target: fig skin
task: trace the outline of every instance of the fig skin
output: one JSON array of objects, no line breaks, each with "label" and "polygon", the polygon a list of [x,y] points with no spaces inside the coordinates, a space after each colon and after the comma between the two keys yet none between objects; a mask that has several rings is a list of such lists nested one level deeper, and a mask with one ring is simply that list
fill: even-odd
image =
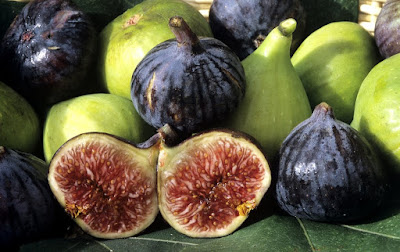
[{"label": "fig skin", "polygon": [[400,35],[399,31],[400,27],[400,0],[387,0],[383,6],[376,20],[374,34],[375,41],[379,49],[380,54],[385,58],[392,56],[395,54],[400,53]]},{"label": "fig skin", "polygon": [[293,42],[290,50],[294,52],[304,38],[305,34],[306,20],[306,14],[300,0],[295,0],[214,0],[210,8],[209,20],[210,26],[215,38],[220,40],[226,44],[238,55],[241,60],[245,59],[249,55],[258,48],[268,34],[284,20],[289,18],[293,18],[297,21],[298,26],[293,36]]},{"label": "fig skin", "polygon": [[38,115],[30,104],[20,95],[4,83],[0,81],[0,145],[2,145],[12,149],[35,154],[39,156],[40,151],[40,147],[41,128]]},{"label": "fig skin", "polygon": [[84,95],[54,104],[49,110],[44,123],[43,134],[43,149],[45,160],[49,162],[57,149],[69,139],[82,133],[95,131],[109,133],[136,143],[145,141],[155,133],[155,130],[143,120],[136,111],[130,100],[116,95],[104,93],[98,93]]},{"label": "fig skin", "polygon": [[57,203],[51,191],[47,182],[47,172],[48,166],[44,161],[31,154],[0,146],[0,244],[1,248],[6,251],[12,251],[6,249],[14,249],[25,243],[31,242],[61,234],[62,229],[66,227],[64,222],[62,210]]},{"label": "fig skin", "polygon": [[94,83],[93,79],[94,61],[96,50],[96,34],[89,18],[72,3],[68,0],[34,0],[27,3],[10,26],[3,38],[0,48],[1,65],[0,70],[3,81],[22,95],[36,108],[42,110],[48,105],[85,93],[94,91]]},{"label": "fig skin", "polygon": [[214,129],[195,134],[175,146],[169,146],[162,142],[160,148],[157,177],[159,206],[160,211],[165,220],[177,231],[190,237],[208,238],[213,237],[220,237],[228,235],[235,231],[247,218],[251,211],[256,208],[269,188],[271,181],[271,175],[268,163],[260,149],[259,143],[248,135],[226,129]]},{"label": "fig skin", "polygon": [[158,154],[158,148],[161,138],[159,133],[150,138],[147,142],[136,145],[122,138],[110,134],[97,132],[87,132],[74,137],[61,146],[50,162],[48,179],[51,190],[60,204],[82,230],[94,237],[106,239],[124,238],[138,234],[152,224],[158,213],[156,179],[156,165]]},{"label": "fig skin", "polygon": [[169,25],[176,38],[162,42],[149,51],[133,72],[131,83],[131,99],[137,111],[146,122],[155,128],[159,128],[167,124],[187,136],[195,132],[199,132],[224,119],[237,107],[245,93],[246,83],[243,66],[238,58],[225,44],[213,38],[205,37],[198,37],[181,16],[170,17]]},{"label": "fig skin", "polygon": [[321,103],[314,110],[312,115],[293,129],[282,144],[280,151],[279,169],[276,187],[276,197],[279,206],[290,215],[300,218],[323,222],[346,223],[360,220],[369,216],[375,212],[382,203],[387,188],[387,175],[381,161],[367,140],[357,131],[344,122],[335,119],[332,108],[327,103]]}]

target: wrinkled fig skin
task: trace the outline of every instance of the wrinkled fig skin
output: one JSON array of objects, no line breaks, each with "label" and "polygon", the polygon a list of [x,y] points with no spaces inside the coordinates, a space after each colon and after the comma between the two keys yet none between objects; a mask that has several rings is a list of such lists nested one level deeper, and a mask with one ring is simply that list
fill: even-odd
[{"label": "wrinkled fig skin", "polygon": [[2,41],[0,49],[1,66],[0,71],[4,82],[11,86],[35,105],[39,103],[44,104],[52,104],[80,94],[89,90],[88,84],[93,76],[89,76],[95,51],[95,32],[90,22],[83,12],[79,11],[67,0],[34,0],[27,4],[9,27]]},{"label": "wrinkled fig skin", "polygon": [[262,42],[272,29],[279,25],[280,22],[288,18],[294,18],[297,22],[297,28],[293,36],[292,52],[297,48],[303,39],[306,19],[306,15],[300,1],[298,0],[214,0],[210,8],[209,20],[210,26],[215,38],[220,40],[229,46],[239,57],[242,60],[254,51]]},{"label": "wrinkled fig skin", "polygon": [[400,53],[400,35],[399,31],[400,27],[400,0],[388,0],[383,6],[377,18],[375,28],[374,34],[375,40],[381,54],[385,59],[395,54]]},{"label": "wrinkled fig skin", "polygon": [[16,151],[0,146],[0,243],[1,249],[8,248],[17,247],[23,243],[32,241],[41,238],[48,237],[61,230],[62,223],[59,218],[62,210],[59,206],[52,194],[47,181],[47,165],[41,160],[29,154]]},{"label": "wrinkled fig skin", "polygon": [[316,221],[333,222],[347,222],[359,220],[372,214],[380,204],[383,199],[385,190],[385,177],[383,167],[367,141],[355,130],[347,124],[334,119],[332,109],[325,103],[316,107],[311,117],[298,125],[288,136],[281,146],[279,170],[276,188],[277,200],[280,207],[292,216]]},{"label": "wrinkled fig skin", "polygon": [[186,28],[171,28],[178,30],[175,34],[177,38],[163,42],[152,49],[139,64],[134,71],[131,83],[131,97],[135,107],[144,120],[155,128],[159,128],[166,124],[186,135],[203,129],[212,123],[222,120],[237,107],[245,92],[245,80],[243,67],[237,56],[223,43],[213,38],[199,38],[191,32],[189,27],[184,23]]}]

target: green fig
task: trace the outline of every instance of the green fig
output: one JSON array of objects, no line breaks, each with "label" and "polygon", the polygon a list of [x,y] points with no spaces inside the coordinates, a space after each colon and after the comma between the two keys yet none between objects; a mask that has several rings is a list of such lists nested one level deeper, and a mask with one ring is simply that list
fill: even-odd
[{"label": "green fig", "polygon": [[39,150],[41,133],[40,130],[40,121],[38,116],[31,105],[18,93],[4,83],[0,81],[0,145],[6,146],[6,147],[21,151],[35,154]]},{"label": "green fig", "polygon": [[360,87],[356,100],[353,120],[350,125],[366,137],[368,141],[372,144],[383,159],[388,163],[391,170],[394,174],[400,175],[400,82],[400,54],[395,54],[376,65],[369,73],[363,81]]},{"label": "green fig", "polygon": [[113,94],[96,93],[76,97],[56,104],[51,107],[48,113],[44,124],[43,145],[45,160],[49,163],[55,152],[68,140],[82,133],[91,132],[102,132],[114,135],[136,143],[142,142],[148,139],[154,133],[154,129],[150,126],[139,116],[130,100]]},{"label": "green fig", "polygon": [[259,48],[242,61],[245,72],[247,87],[245,95],[238,107],[226,122],[226,126],[236,130],[242,131],[255,137],[260,143],[269,161],[275,160],[281,144],[285,138],[296,125],[306,119],[311,115],[311,108],[305,91],[301,81],[291,63],[290,56],[290,49],[292,41],[292,35],[296,28],[297,22],[291,18],[283,21],[275,28],[270,32]]},{"label": "green fig", "polygon": [[361,83],[373,66],[379,62],[380,58],[378,49],[373,38],[362,26],[357,23],[345,21],[341,21],[328,24],[318,29],[306,38],[292,56],[292,62],[303,84],[309,98],[310,104],[313,108],[322,102],[326,102],[334,109],[336,118],[349,124],[353,116],[355,99]]}]

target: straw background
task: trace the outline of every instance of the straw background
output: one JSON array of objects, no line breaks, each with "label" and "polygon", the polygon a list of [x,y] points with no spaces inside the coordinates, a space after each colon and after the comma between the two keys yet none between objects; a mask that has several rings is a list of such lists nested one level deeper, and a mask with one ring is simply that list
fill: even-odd
[{"label": "straw background", "polygon": [[[359,21],[358,19],[359,24],[363,26],[367,31],[373,34],[375,25],[376,19],[380,11],[386,0],[378,0],[374,1],[368,0],[359,0]],[[208,18],[210,5],[211,7],[212,0],[184,0],[196,8],[197,8],[204,17]]]}]

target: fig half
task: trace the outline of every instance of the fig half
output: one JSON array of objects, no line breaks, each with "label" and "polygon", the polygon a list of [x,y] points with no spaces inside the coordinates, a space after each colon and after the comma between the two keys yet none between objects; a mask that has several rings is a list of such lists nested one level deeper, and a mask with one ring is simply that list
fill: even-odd
[{"label": "fig half", "polygon": [[148,140],[145,144],[136,146],[116,136],[104,133],[89,132],[81,134],[68,140],[55,154],[50,163],[48,179],[51,189],[59,202],[83,230],[94,237],[112,239],[132,236],[142,231],[150,225],[158,214],[156,180],[156,163],[158,155],[159,138],[157,134]]},{"label": "fig half", "polygon": [[219,237],[227,235],[233,232],[246,220],[250,211],[258,205],[269,187],[271,182],[270,168],[267,161],[258,144],[248,136],[241,133],[225,130],[214,130],[194,135],[174,147],[170,147],[162,142],[160,146],[157,175],[159,208],[164,219],[179,232],[191,237]]}]

